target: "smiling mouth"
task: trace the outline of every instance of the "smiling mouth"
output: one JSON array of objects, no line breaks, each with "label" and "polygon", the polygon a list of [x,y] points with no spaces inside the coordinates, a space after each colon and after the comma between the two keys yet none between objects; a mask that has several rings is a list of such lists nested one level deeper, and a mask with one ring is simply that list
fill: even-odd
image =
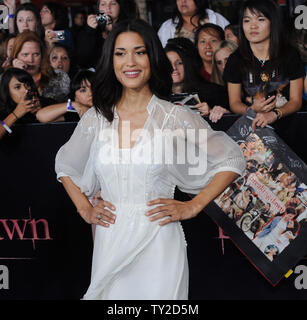
[{"label": "smiling mouth", "polygon": [[124,75],[129,78],[134,78],[138,77],[138,76],[140,73],[140,71],[126,71],[125,70]]}]

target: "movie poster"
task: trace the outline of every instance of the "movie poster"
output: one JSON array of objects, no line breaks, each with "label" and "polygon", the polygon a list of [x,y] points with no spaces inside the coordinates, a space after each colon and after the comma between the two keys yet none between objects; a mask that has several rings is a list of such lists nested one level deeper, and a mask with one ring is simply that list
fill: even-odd
[{"label": "movie poster", "polygon": [[251,127],[253,116],[253,111],[249,111],[247,115],[241,117],[227,132],[240,146],[245,157],[247,165],[244,174],[233,182],[214,202],[220,209],[211,206],[207,212],[218,224],[262,274],[275,286],[281,279],[307,252],[307,167],[274,132],[273,127],[260,128],[252,132]]}]

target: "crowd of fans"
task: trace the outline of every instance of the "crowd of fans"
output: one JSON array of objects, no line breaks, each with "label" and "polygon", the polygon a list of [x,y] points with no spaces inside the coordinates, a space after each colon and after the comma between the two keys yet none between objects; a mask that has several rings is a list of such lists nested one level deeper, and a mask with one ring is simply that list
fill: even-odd
[{"label": "crowd of fans", "polygon": [[[259,121],[258,125],[271,123],[283,116],[306,108],[307,102],[307,30],[287,30],[291,41],[285,42],[286,34],[277,18],[272,17],[270,28],[271,39],[279,39],[277,44],[271,41],[270,62],[266,61],[268,57],[257,57],[254,52],[250,54],[251,45],[241,20],[237,25],[230,24],[226,17],[209,9],[206,0],[177,0],[173,16],[161,24],[157,32],[172,67],[173,88],[169,100],[175,101],[187,95],[197,95],[195,106],[201,116],[206,116],[215,123],[226,113],[244,114],[249,107],[259,114],[270,113],[273,120]],[[30,2],[16,6],[15,0],[4,0],[4,4],[9,8],[9,29],[4,33],[0,45],[0,120],[5,124],[0,127],[0,139],[14,123],[65,121],[78,120],[91,105],[91,85],[95,80],[95,69],[100,58],[104,41],[116,23],[129,18],[140,18],[139,6],[134,1],[112,0],[99,0],[93,11],[75,10],[72,17],[66,7],[54,2],[45,2],[40,9]],[[281,92],[285,88],[278,77],[284,70],[275,67],[277,62],[288,63],[279,56],[284,48],[288,49],[290,59],[296,63],[296,74],[289,72],[290,84],[286,95]],[[259,60],[260,70],[265,63],[269,66],[271,78],[264,80],[265,73],[255,72],[261,80],[257,82],[248,70],[254,57]],[[246,70],[247,81],[257,83],[258,92],[253,91],[256,86],[246,85],[241,79],[244,75],[238,73],[240,60]],[[304,77],[304,86],[301,91],[291,84],[294,80]],[[88,95],[83,101],[78,95],[79,91]],[[73,109],[76,117],[64,116]],[[274,75],[278,80],[278,88],[274,88]],[[257,100],[259,92],[265,94]],[[274,112],[277,102],[279,110]],[[305,67],[305,71],[302,75],[300,70]],[[226,62],[232,57],[230,65]],[[69,27],[69,17],[72,23]],[[283,38],[277,38],[278,33]]]}]

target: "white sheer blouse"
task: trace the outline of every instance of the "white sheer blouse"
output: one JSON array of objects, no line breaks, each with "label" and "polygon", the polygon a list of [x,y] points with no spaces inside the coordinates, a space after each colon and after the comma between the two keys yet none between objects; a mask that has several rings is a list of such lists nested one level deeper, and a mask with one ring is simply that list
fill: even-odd
[{"label": "white sheer blouse", "polygon": [[[232,171],[241,175],[245,168],[245,160],[240,148],[226,133],[219,131],[214,131],[204,119],[186,107],[180,107],[160,99],[153,95],[147,107],[148,113],[148,118],[142,131],[131,150],[124,150],[129,152],[128,161],[126,156],[125,165],[135,166],[137,175],[137,167],[145,164],[165,185],[173,187],[177,185],[181,191],[196,194],[205,187],[215,174],[222,171]],[[55,167],[58,178],[68,175],[87,197],[92,197],[101,188],[103,194],[104,177],[99,171],[100,164],[107,166],[120,164],[122,153],[118,147],[118,116],[115,107],[114,112],[114,119],[112,123],[107,120],[92,107],[83,116],[70,139],[57,153]],[[155,187],[148,181],[144,181],[150,188]],[[149,195],[151,190],[144,190],[145,194]],[[145,180],[151,176],[147,174]]]}]

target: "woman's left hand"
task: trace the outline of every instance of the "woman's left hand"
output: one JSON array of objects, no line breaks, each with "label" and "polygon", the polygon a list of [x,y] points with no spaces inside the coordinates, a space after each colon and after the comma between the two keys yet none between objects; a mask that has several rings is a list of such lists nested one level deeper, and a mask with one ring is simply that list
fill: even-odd
[{"label": "woman's left hand", "polygon": [[272,111],[270,112],[260,113],[260,112],[258,113],[252,123],[252,130],[255,131],[256,127],[260,127],[263,128],[267,125],[276,121],[277,119],[277,115]]},{"label": "woman's left hand", "polygon": [[38,98],[34,98],[32,101],[32,104],[33,108],[30,112],[33,114],[36,114],[41,108],[40,102]]},{"label": "woman's left hand", "polygon": [[205,116],[209,114],[210,113],[210,109],[209,105],[205,102],[203,102],[196,105],[196,106],[199,111],[200,111],[200,115],[203,116]]},{"label": "woman's left hand", "polygon": [[220,120],[224,113],[228,113],[230,112],[226,109],[220,106],[214,106],[212,110],[210,112],[209,118],[212,122],[216,123],[219,119]]},{"label": "woman's left hand", "polygon": [[4,0],[3,3],[10,9],[10,13],[14,12],[16,8],[16,1],[14,0]]},{"label": "woman's left hand", "polygon": [[54,43],[55,42],[57,42],[57,40],[55,40],[56,34],[53,30],[49,29],[46,29],[45,34],[45,41],[50,45]]},{"label": "woman's left hand", "polygon": [[161,226],[167,224],[171,222],[189,219],[195,217],[201,210],[194,205],[193,200],[184,202],[179,201],[172,199],[168,199],[158,198],[147,203],[148,206],[159,205],[146,213],[146,216],[149,216],[151,221],[155,221],[162,218],[167,217],[167,218],[158,223]]}]

